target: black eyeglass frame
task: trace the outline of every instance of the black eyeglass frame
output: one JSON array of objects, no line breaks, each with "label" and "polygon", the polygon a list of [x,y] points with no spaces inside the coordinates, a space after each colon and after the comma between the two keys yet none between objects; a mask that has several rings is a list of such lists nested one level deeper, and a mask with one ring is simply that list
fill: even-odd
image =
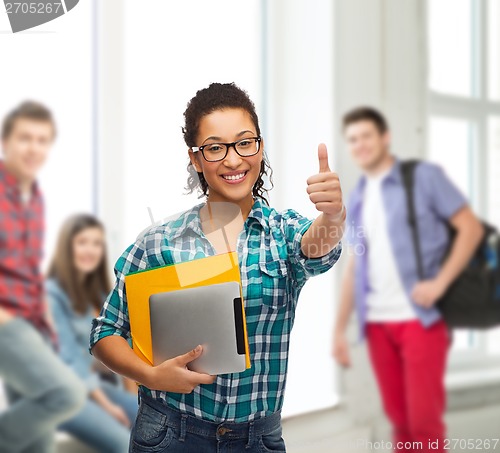
[{"label": "black eyeglass frame", "polygon": [[[221,142],[211,143],[197,147],[191,147],[191,150],[195,153],[201,151],[203,158],[208,162],[216,162],[221,161],[225,159],[228,153],[230,148],[233,147],[236,153],[241,157],[250,157],[255,155],[259,153],[261,147],[262,135],[257,137],[247,137],[231,143],[225,143]],[[212,146],[214,145],[222,145],[226,146],[226,151],[223,157],[215,160],[208,160],[204,153],[204,149],[208,146]],[[238,152],[236,145],[241,142],[246,140],[255,140],[256,143],[258,143],[256,152],[252,154],[248,155],[243,155]]]}]

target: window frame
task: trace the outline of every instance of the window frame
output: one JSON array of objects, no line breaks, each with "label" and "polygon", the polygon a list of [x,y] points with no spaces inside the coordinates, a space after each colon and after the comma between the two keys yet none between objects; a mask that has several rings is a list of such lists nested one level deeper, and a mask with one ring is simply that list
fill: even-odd
[{"label": "window frame", "polygon": [[[488,190],[489,183],[488,172],[487,152],[476,152],[488,149],[488,121],[491,116],[500,116],[500,100],[492,100],[488,99],[489,91],[489,79],[488,42],[489,22],[488,17],[489,1],[481,2],[474,0],[469,0],[471,4],[472,16],[471,36],[474,67],[471,70],[472,88],[470,97],[446,94],[433,90],[427,83],[427,125],[429,130],[431,119],[436,117],[450,119],[457,119],[466,121],[472,125],[473,132],[469,152],[469,158],[472,163],[472,196],[470,202],[472,207],[479,217],[487,219],[490,194]],[[500,355],[493,355],[488,353],[488,330],[482,331],[469,329],[476,346],[466,350],[453,351],[450,355],[450,369],[457,372],[474,367],[479,367],[483,369],[498,367],[500,363]],[[425,16],[427,34],[429,34],[429,0],[425,4]],[[430,147],[430,138],[428,134],[427,139],[426,154],[428,158]]]}]

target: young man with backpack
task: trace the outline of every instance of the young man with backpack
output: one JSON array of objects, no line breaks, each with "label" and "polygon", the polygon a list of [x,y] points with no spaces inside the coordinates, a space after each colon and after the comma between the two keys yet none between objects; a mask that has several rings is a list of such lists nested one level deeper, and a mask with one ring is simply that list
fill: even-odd
[{"label": "young man with backpack", "polygon": [[[361,107],[349,112],[344,116],[343,128],[350,153],[363,174],[350,197],[348,207],[348,240],[352,246],[352,252],[342,284],[341,299],[334,334],[333,354],[340,365],[349,366],[350,362],[346,330],[351,312],[356,308],[362,338],[366,338],[370,357],[386,414],[392,424],[395,450],[411,450],[416,444],[419,451],[443,451],[445,398],[444,378],[450,335],[436,304],[467,265],[483,236],[483,228],[471,210],[465,198],[446,176],[440,167],[426,162],[419,162],[413,170],[413,203],[418,231],[423,276],[421,280],[414,248],[413,233],[409,221],[407,192],[402,173],[402,162],[390,153],[390,134],[386,118],[374,108]],[[448,224],[457,231],[449,250]]]}]

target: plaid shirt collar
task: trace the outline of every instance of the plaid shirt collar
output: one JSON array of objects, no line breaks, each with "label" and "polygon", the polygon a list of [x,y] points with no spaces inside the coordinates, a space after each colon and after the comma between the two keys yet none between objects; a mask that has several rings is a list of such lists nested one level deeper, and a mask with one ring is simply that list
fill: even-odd
[{"label": "plaid shirt collar", "polygon": [[[186,234],[186,230],[190,230],[199,236],[203,236],[199,213],[200,210],[206,203],[200,203],[182,214],[179,219],[183,223],[183,228],[177,228],[171,233],[170,238],[174,239]],[[267,234],[271,230],[267,221],[266,223],[264,210],[269,208],[258,198],[254,198],[254,202],[247,219],[245,223],[256,222],[260,225]]]},{"label": "plaid shirt collar", "polygon": [[4,191],[9,194],[12,194],[18,191],[18,186],[19,184],[17,180],[6,168],[4,161],[0,159],[0,180],[4,184],[0,184],[0,190]]},{"label": "plaid shirt collar", "polygon": [[[12,196],[18,199],[20,196],[19,182],[17,178],[6,168],[4,160],[0,160],[0,181],[4,184],[0,184],[0,191],[4,191],[10,196]],[[40,195],[39,187],[36,181],[32,185],[32,193],[33,197]]]}]

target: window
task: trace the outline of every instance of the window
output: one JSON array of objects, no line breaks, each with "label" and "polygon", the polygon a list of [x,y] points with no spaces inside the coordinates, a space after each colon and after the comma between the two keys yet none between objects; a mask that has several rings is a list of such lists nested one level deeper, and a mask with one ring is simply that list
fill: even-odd
[{"label": "window", "polygon": [[[430,67],[430,86],[433,90],[454,95],[469,96],[473,93],[473,74],[471,70],[473,57],[471,36],[472,18],[472,4],[470,0],[437,0],[430,5],[429,12],[429,28],[431,45],[429,49]],[[453,20],[450,20],[450,11],[453,11]]]},{"label": "window", "polygon": [[489,62],[488,67],[488,96],[490,100],[500,101],[500,2],[497,0],[488,0],[488,8],[487,17],[489,18],[488,29],[488,50],[489,48],[488,59]]},{"label": "window", "polygon": [[[0,87],[0,113],[1,117],[24,100],[31,99],[44,103],[53,111],[58,126],[58,136],[41,176],[40,181],[45,197],[46,215],[45,264],[52,255],[61,223],[71,214],[78,212],[92,212],[94,204],[93,158],[93,123],[92,119],[93,99],[92,71],[93,65],[92,47],[93,31],[92,20],[93,2],[80,2],[74,10],[55,20],[28,31],[14,34],[2,33],[2,83]],[[0,15],[0,30],[10,30],[7,13]]]},{"label": "window", "polygon": [[[432,161],[439,163],[442,167],[447,169],[447,173],[456,183],[461,191],[466,194],[470,200],[474,198],[473,158],[475,129],[473,123],[466,120],[434,116],[430,119],[430,143],[429,156]],[[450,167],[450,162],[454,163]]]},{"label": "window", "polygon": [[488,156],[487,158],[489,163],[488,168],[488,208],[489,218],[495,225],[500,225],[500,203],[496,194],[500,194],[500,115],[496,116],[490,116],[487,121],[488,146],[487,147]]},{"label": "window", "polygon": [[[449,176],[468,197],[474,210],[481,217],[500,227],[500,206],[498,195],[500,189],[500,0],[428,0],[427,5],[428,10],[429,100],[429,158],[443,166]],[[499,341],[500,328],[484,332],[463,330],[456,332],[451,362],[456,364],[482,361],[486,364],[488,355],[500,355]],[[449,16],[453,10],[453,21]]]}]

